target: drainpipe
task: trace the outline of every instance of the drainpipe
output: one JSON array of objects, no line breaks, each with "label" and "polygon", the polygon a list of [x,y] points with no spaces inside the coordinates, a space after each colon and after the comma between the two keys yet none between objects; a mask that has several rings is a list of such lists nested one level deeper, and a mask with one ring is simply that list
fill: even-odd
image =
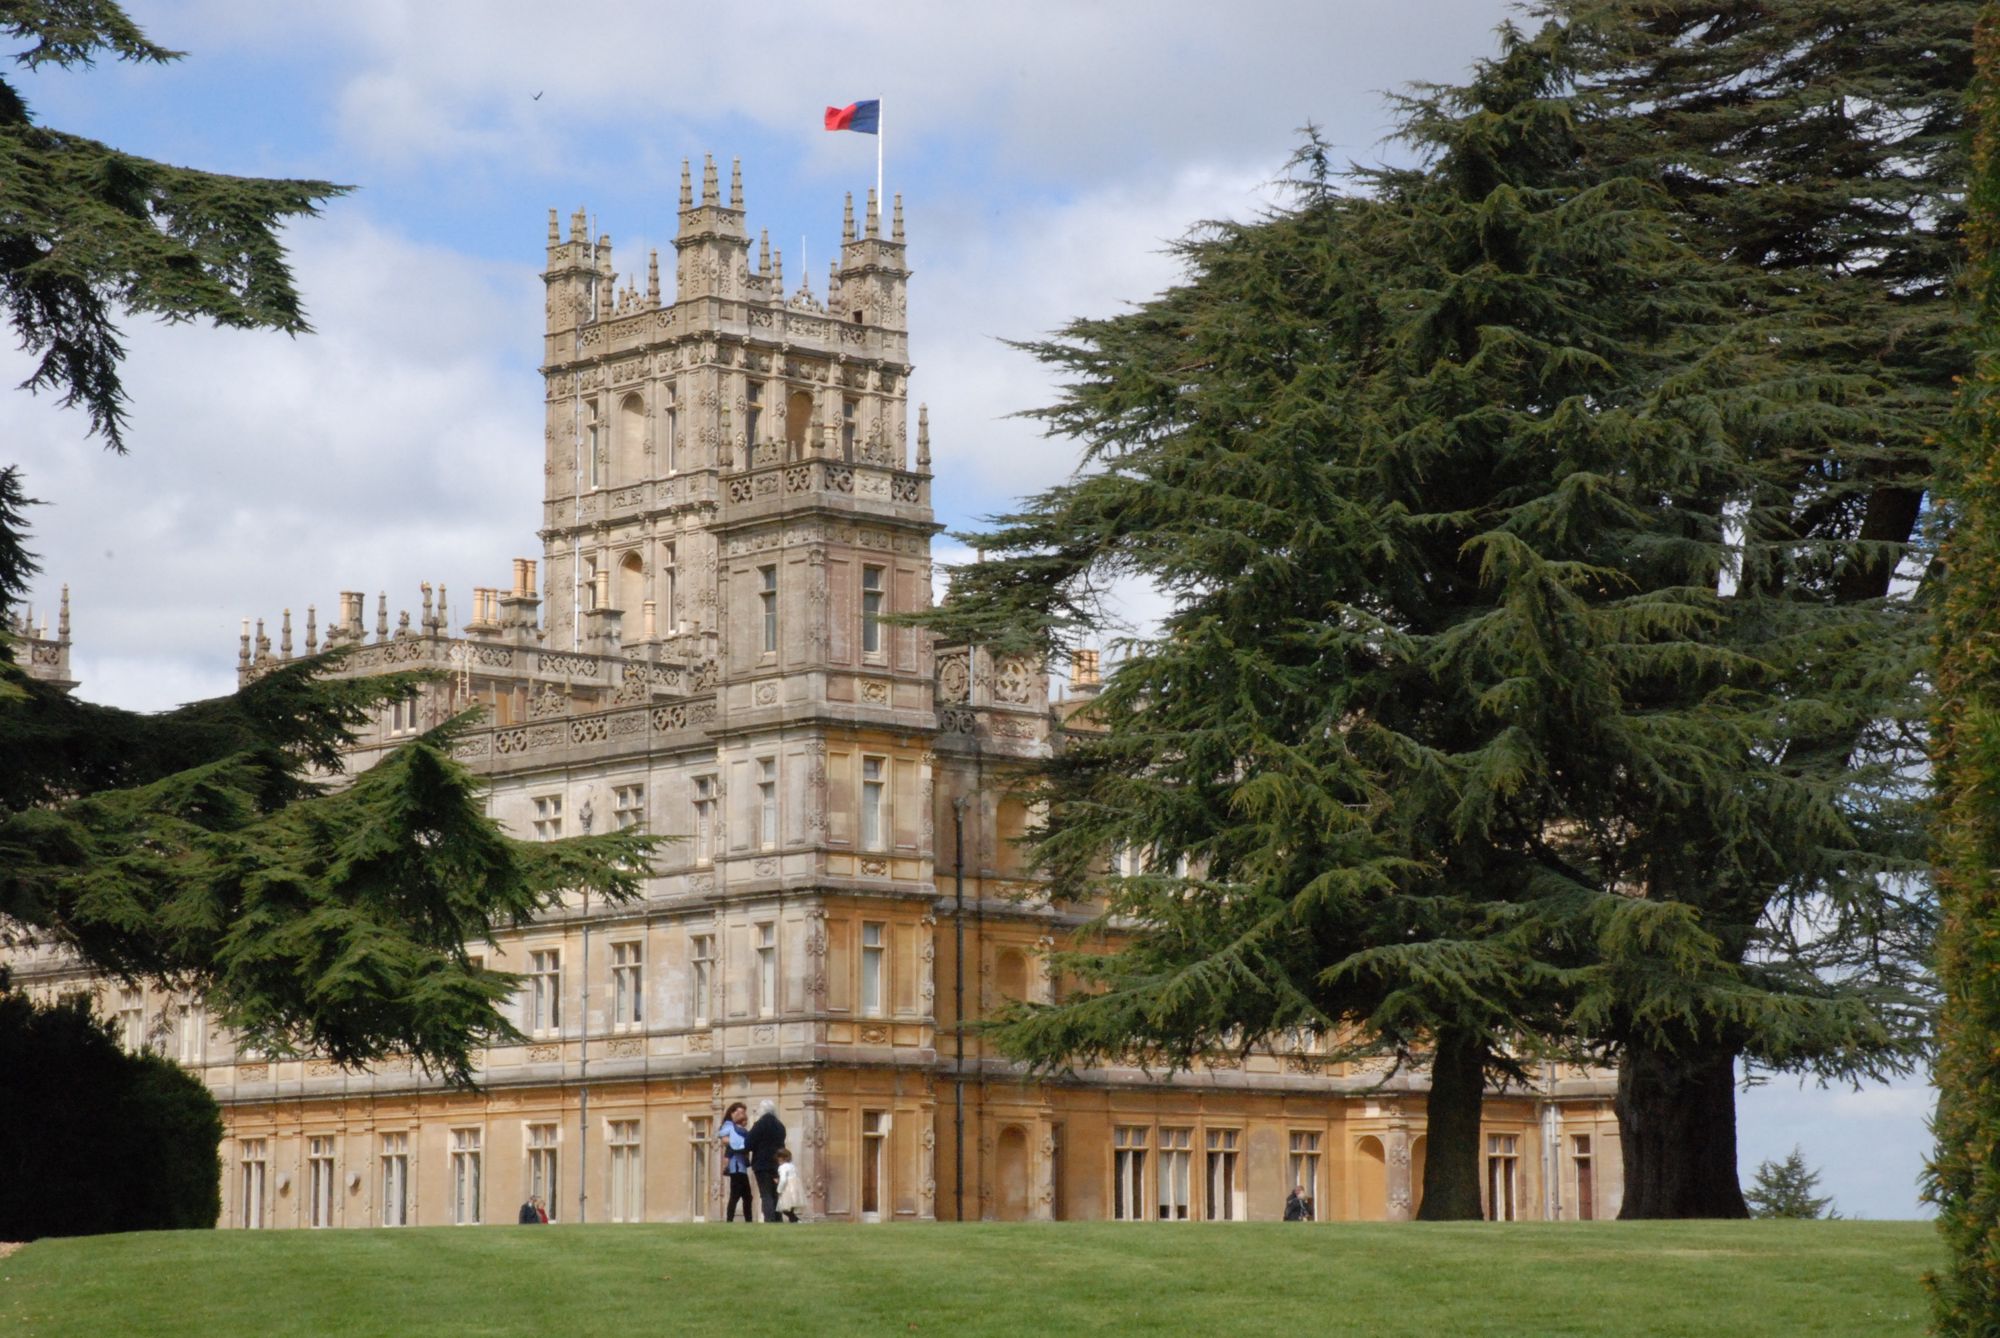
[{"label": "drainpipe", "polygon": [[964,960],[965,946],[964,913],[963,811],[967,796],[961,795],[952,800],[954,829],[955,955],[954,1007],[955,1011],[954,1100],[954,1196],[956,1221],[964,1221],[964,1148],[965,1126],[964,1099]]}]

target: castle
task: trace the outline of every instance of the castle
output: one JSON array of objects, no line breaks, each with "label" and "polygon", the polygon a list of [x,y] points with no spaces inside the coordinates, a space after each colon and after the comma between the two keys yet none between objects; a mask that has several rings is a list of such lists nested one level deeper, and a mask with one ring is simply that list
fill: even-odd
[{"label": "castle", "polygon": [[[611,907],[579,897],[503,940],[488,965],[523,974],[512,1017],[527,1040],[484,1053],[475,1090],[451,1090],[393,1059],[364,1073],[243,1050],[190,999],[93,980],[53,957],[20,961],[16,979],[47,995],[90,987],[129,1045],[160,1047],[205,1077],[224,1109],[223,1227],[388,1226],[512,1221],[522,1199],[542,1195],[556,1221],[718,1221],[722,1203],[714,1133],[727,1103],[772,1098],[789,1129],[811,1218],[841,1221],[1275,1219],[1298,1184],[1326,1219],[1397,1220],[1413,1216],[1424,1163],[1422,1074],[1325,1059],[1309,1034],[1173,1076],[1116,1066],[1033,1080],[957,1028],[1010,1000],[1052,997],[1043,952],[1084,918],[1042,899],[1013,842],[1030,820],[1005,778],[1018,763],[1046,755],[1095,687],[1089,654],[1055,702],[1041,666],[885,621],[931,601],[932,456],[926,411],[910,416],[906,245],[900,196],[886,218],[872,191],[858,225],[851,198],[824,296],[785,287],[781,263],[747,231],[739,167],[723,195],[714,162],[682,173],[671,299],[652,256],[643,288],[616,278],[610,240],[550,214],[546,267],[544,493],[540,559],[516,558],[508,583],[471,591],[471,618],[454,631],[445,590],[423,586],[416,620],[346,591],[324,630],[307,610],[302,649],[348,645],[345,673],[424,667],[441,675],[420,700],[385,708],[350,760],[362,769],[404,738],[478,705],[486,714],[456,753],[490,784],[490,812],[518,835],[546,839],[631,825],[670,837],[641,901]],[[1538,1086],[1491,1095],[1481,1135],[1488,1216],[1569,1219],[1616,1215],[1621,1165],[1608,1075],[1549,1066]],[[289,611],[274,649],[262,623],[242,634],[238,672],[246,680],[295,654]],[[61,629],[16,643],[34,673],[69,681],[67,592]]]}]

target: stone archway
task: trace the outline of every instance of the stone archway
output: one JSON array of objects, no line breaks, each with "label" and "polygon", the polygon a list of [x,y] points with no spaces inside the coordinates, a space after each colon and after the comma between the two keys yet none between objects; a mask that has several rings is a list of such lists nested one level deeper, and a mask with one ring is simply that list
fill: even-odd
[{"label": "stone archway", "polygon": [[1352,1182],[1352,1219],[1362,1221],[1387,1221],[1387,1163],[1385,1147],[1381,1140],[1373,1136],[1363,1136],[1356,1144],[1355,1171]]},{"label": "stone archway", "polygon": [[1029,1144],[1026,1130],[1019,1126],[1011,1125],[1002,1130],[996,1146],[996,1206],[999,1219],[1005,1221],[1027,1220],[1031,1199],[1031,1186]]}]

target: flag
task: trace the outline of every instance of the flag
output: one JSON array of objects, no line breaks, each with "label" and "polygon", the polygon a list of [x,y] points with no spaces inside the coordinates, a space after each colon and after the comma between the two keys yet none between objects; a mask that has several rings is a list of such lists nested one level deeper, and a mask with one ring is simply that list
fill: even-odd
[{"label": "flag", "polygon": [[825,112],[824,125],[827,131],[851,131],[870,134],[879,134],[880,100],[872,99],[854,102],[843,108],[828,107]]}]

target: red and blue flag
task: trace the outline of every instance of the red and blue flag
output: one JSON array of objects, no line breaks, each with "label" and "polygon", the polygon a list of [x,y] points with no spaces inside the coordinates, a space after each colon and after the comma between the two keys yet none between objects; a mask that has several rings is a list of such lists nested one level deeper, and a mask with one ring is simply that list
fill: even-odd
[{"label": "red and blue flag", "polygon": [[824,125],[827,131],[851,131],[869,134],[879,134],[880,104],[879,98],[854,102],[843,108],[828,107],[825,112]]}]

